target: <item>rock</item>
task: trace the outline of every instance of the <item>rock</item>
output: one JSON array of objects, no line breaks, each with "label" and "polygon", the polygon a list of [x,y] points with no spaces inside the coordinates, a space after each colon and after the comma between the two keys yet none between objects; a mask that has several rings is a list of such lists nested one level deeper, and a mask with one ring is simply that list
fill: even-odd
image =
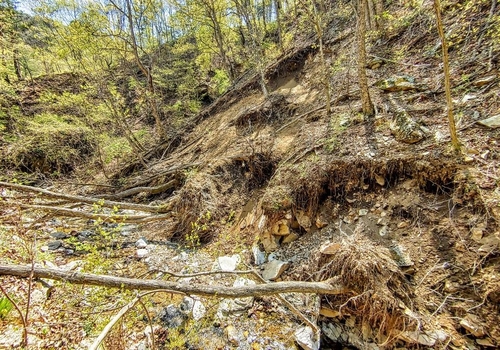
[{"label": "rock", "polygon": [[494,82],[497,77],[496,75],[490,75],[492,76],[488,76],[481,78],[480,78],[474,81],[474,86],[479,87],[486,85],[490,83]]},{"label": "rock", "polygon": [[319,341],[315,340],[315,336],[313,330],[308,326],[306,327],[302,327],[296,330],[294,334],[294,337],[296,341],[302,349],[307,350],[319,350]]},{"label": "rock", "polygon": [[394,241],[393,244],[390,248],[393,258],[400,267],[406,267],[413,266],[414,264],[409,255],[402,246],[398,244]]},{"label": "rock", "polygon": [[417,122],[405,111],[397,112],[393,121],[390,125],[391,132],[397,141],[406,143],[411,144],[416,143],[422,140],[426,137],[426,133],[422,130],[421,125]]},{"label": "rock", "polygon": [[229,343],[233,345],[234,346],[239,346],[239,342],[240,342],[238,335],[238,333],[236,329],[233,325],[228,325],[225,330],[225,334]]},{"label": "rock", "polygon": [[49,249],[50,248],[46,245],[42,246],[41,245],[40,250],[43,252],[47,252]]},{"label": "rock", "polygon": [[62,241],[57,240],[55,241],[50,242],[47,244],[48,250],[56,250],[62,246]]},{"label": "rock", "polygon": [[143,258],[147,256],[149,252],[147,249],[146,249],[140,248],[142,249],[137,249],[136,254],[137,257],[139,258]]},{"label": "rock", "polygon": [[300,226],[306,230],[307,233],[310,229],[312,225],[311,220],[305,213],[304,211],[300,210],[299,209],[296,213],[296,218]]},{"label": "rock", "polygon": [[258,244],[254,244],[252,247],[252,251],[255,265],[259,266],[265,263],[266,261],[266,254],[260,250],[260,248]]},{"label": "rock", "polygon": [[140,249],[142,248],[146,248],[147,246],[147,241],[146,243],[145,239],[141,238],[140,239],[136,241],[135,246]]},{"label": "rock", "polygon": [[265,264],[264,270],[262,274],[262,277],[266,280],[271,280],[271,281],[275,280],[280,277],[281,274],[289,267],[289,263],[278,260],[274,260]]},{"label": "rock", "polygon": [[167,328],[176,328],[180,327],[187,321],[188,317],[187,315],[174,305],[170,304],[159,313],[159,318]]},{"label": "rock", "polygon": [[137,225],[127,224],[129,225],[124,225],[119,229],[121,229],[120,234],[123,236],[129,236],[129,235],[137,230]]},{"label": "rock", "polygon": [[191,297],[185,296],[182,303],[180,305],[180,310],[184,312],[184,313],[188,315],[192,315],[193,319],[197,321],[203,318],[206,313],[206,309],[204,305],[199,299],[198,297]]},{"label": "rock", "polygon": [[490,128],[496,128],[500,127],[500,114],[499,114],[489,118],[478,121],[477,123]]},{"label": "rock", "polygon": [[449,337],[449,335],[443,331],[439,330],[434,332],[412,331],[406,331],[401,333],[398,337],[403,340],[410,343],[419,344],[425,346],[431,347],[435,345],[437,341],[442,342],[446,341]]},{"label": "rock", "polygon": [[51,236],[55,239],[59,240],[68,238],[69,237],[66,233],[62,232],[56,232],[58,231],[50,233],[50,237]]},{"label": "rock", "polygon": [[335,342],[343,344],[348,344],[360,349],[367,350],[378,350],[380,349],[378,345],[372,342],[363,339],[363,337],[358,328],[354,328],[347,325],[347,322],[343,325],[337,322],[323,322],[321,326],[324,335]]},{"label": "rock", "polygon": [[300,237],[297,233],[293,232],[292,231],[289,235],[283,238],[282,243],[285,244],[290,243],[296,240]]},{"label": "rock", "polygon": [[386,92],[394,92],[414,90],[421,90],[425,87],[417,85],[414,78],[406,75],[399,76],[395,76],[390,78],[378,80],[375,85],[381,89]]},{"label": "rock", "polygon": [[315,222],[316,227],[319,229],[326,227],[328,224],[328,220],[326,216],[322,213],[321,213],[317,215]]},{"label": "rock", "polygon": [[322,254],[329,255],[333,255],[337,253],[341,247],[341,244],[339,243],[331,243],[329,242],[320,247],[320,251]]},{"label": "rock", "polygon": [[266,231],[262,232],[260,236],[260,240],[262,244],[264,249],[266,252],[270,252],[274,251],[279,248],[279,243],[280,237],[278,236],[272,235],[271,232],[266,230]]},{"label": "rock", "polygon": [[486,334],[485,329],[478,316],[477,316],[473,314],[468,314],[460,321],[460,325],[465,329],[471,334],[476,337],[480,338],[485,336]]},{"label": "rock", "polygon": [[369,210],[367,209],[361,209],[358,211],[358,215],[361,216],[366,216],[368,214]]},{"label": "rock", "polygon": [[476,227],[471,230],[471,237],[475,242],[479,242],[483,237],[483,230],[485,230],[481,227]]},{"label": "rock", "polygon": [[375,174],[375,179],[378,185],[379,184],[380,186],[384,186],[385,184],[385,177],[381,176],[382,175]]},{"label": "rock", "polygon": [[[217,313],[217,318],[222,319],[231,315],[240,315],[244,313],[248,309],[252,306],[254,299],[253,297],[245,297],[247,298],[224,299],[220,302],[219,307]],[[253,281],[239,276],[233,284],[233,287],[243,287],[257,284]]]},{"label": "rock", "polygon": [[387,225],[385,225],[381,227],[379,231],[379,235],[382,237],[384,237],[388,234],[389,230]]},{"label": "rock", "polygon": [[271,229],[272,234],[274,235],[285,236],[289,234],[290,232],[287,222],[287,220],[280,220],[274,224]]},{"label": "rock", "polygon": [[398,222],[397,228],[400,229],[405,228],[409,226],[409,223],[407,221],[403,221],[399,223]]},{"label": "rock", "polygon": [[214,266],[216,270],[228,271],[232,271],[236,270],[237,265],[240,263],[241,259],[239,255],[235,254],[236,255],[228,256],[224,256],[217,258],[216,262],[215,262]]}]

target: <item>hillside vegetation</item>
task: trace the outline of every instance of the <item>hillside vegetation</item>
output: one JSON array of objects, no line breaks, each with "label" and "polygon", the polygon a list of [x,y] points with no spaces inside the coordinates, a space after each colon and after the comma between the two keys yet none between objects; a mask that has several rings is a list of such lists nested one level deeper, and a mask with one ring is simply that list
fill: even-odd
[{"label": "hillside vegetation", "polygon": [[[483,349],[500,347],[500,230],[499,130],[500,120],[500,11],[496,1],[335,1],[170,1],[136,0],[83,2],[46,0],[31,6],[0,0],[0,145],[2,174],[0,178],[0,234],[1,250],[0,347],[91,349],[413,349]],[[93,278],[95,273],[124,279]]]}]

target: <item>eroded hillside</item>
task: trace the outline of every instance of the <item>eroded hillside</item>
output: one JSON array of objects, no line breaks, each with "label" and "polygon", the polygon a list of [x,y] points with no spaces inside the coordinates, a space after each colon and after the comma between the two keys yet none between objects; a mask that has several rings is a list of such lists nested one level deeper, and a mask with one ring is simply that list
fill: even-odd
[{"label": "eroded hillside", "polygon": [[[266,296],[243,299],[194,298],[191,318],[180,316],[181,298],[165,299],[155,296],[146,307],[152,315],[138,309],[125,326],[108,336],[107,348],[143,348],[156,345],[161,348],[224,349],[317,349],[357,348],[362,349],[397,348],[476,349],[500,346],[499,219],[500,215],[498,127],[483,120],[498,115],[500,103],[498,65],[499,45],[483,32],[491,9],[489,2],[469,4],[449,3],[445,22],[450,40],[451,73],[457,129],[463,152],[457,154],[450,146],[439,41],[429,1],[422,6],[414,9],[393,6],[390,13],[400,18],[388,32],[369,41],[368,80],[377,116],[370,118],[363,117],[356,73],[355,20],[344,15],[348,5],[333,18],[324,39],[327,62],[331,68],[332,113],[327,115],[321,79],[324,74],[314,39],[304,39],[265,70],[270,92],[266,98],[259,89],[259,75],[249,73],[199,114],[181,136],[155,146],[143,159],[129,163],[107,179],[99,173],[87,182],[101,182],[101,186],[64,185],[64,191],[91,197],[148,204],[170,214],[168,219],[117,229],[118,234],[101,244],[113,247],[105,272],[127,277],[189,275],[191,284],[246,286],[263,282],[257,277],[206,275],[200,273],[219,268],[233,259],[236,270],[253,270],[271,281],[328,281],[343,288],[338,295],[308,295],[291,292],[278,298]],[[87,255],[76,255],[85,223],[76,219],[41,224],[37,244],[47,246],[57,265],[74,269]],[[61,325],[48,331],[68,348],[86,346],[95,337],[99,323],[91,325]],[[55,300],[37,297],[35,314],[53,320],[61,316],[44,310],[57,304],[68,292],[58,285]],[[16,257],[14,239],[4,238],[8,260]],[[80,319],[70,304],[62,302],[67,310],[63,318]],[[203,317],[194,316],[196,301],[207,306]],[[12,279],[9,291],[20,291],[26,286]],[[69,328],[80,331],[75,339],[65,338]],[[66,237],[49,235],[63,227]],[[88,312],[93,300],[87,297],[83,306]],[[54,249],[49,248],[56,237],[60,244]],[[59,346],[47,341],[44,346]]]}]

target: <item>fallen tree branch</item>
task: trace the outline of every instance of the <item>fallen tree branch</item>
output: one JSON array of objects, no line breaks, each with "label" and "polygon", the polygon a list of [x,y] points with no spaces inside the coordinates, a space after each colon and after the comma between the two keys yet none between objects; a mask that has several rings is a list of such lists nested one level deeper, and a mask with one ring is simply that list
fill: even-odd
[{"label": "fallen tree branch", "polygon": [[[146,292],[139,295],[130,302],[123,307],[121,309],[108,323],[98,336],[93,343],[89,348],[89,350],[97,350],[102,342],[106,337],[116,323],[130,310],[138,303],[140,302],[143,297],[148,295],[160,292],[164,292],[174,294],[178,294],[185,295],[184,293],[167,290],[151,290],[153,291]],[[154,342],[154,337],[152,334],[152,338]],[[153,328],[151,325],[151,329],[153,332]]]},{"label": "fallen tree branch", "polygon": [[30,266],[12,265],[0,265],[0,275],[7,275],[21,277],[29,277],[32,272],[34,278],[42,278],[56,280],[70,283],[91,285],[132,290],[169,290],[189,294],[204,296],[212,296],[230,298],[255,297],[265,295],[272,295],[289,292],[323,294],[328,295],[348,294],[350,291],[335,278],[322,282],[276,282],[251,286],[235,287],[196,285],[181,283],[156,280],[145,280],[104,275],[100,275],[85,273],[70,272],[57,269],[53,269],[36,267],[32,270]]},{"label": "fallen tree branch", "polygon": [[136,187],[120,192],[116,194],[108,195],[102,195],[98,196],[99,198],[112,199],[120,199],[132,196],[141,192],[145,192],[151,195],[161,193],[178,185],[178,180],[174,179],[164,184],[158,186],[152,187]]},{"label": "fallen tree branch", "polygon": [[121,209],[126,209],[137,210],[147,212],[156,212],[154,213],[168,212],[171,208],[162,206],[153,206],[138,204],[105,200],[98,198],[87,197],[75,195],[68,195],[54,192],[36,187],[22,185],[5,182],[0,182],[0,186],[1,186],[25,192],[36,192],[49,197],[69,200],[75,202],[80,202],[90,204],[94,204],[109,208],[118,207]]},{"label": "fallen tree branch", "polygon": [[16,206],[25,209],[32,209],[51,212],[56,216],[75,217],[90,219],[94,220],[101,219],[105,222],[114,221],[124,223],[142,223],[163,220],[173,217],[171,213],[156,215],[122,215],[98,213],[93,213],[65,208],[42,205],[33,205],[18,203],[13,203],[4,201],[0,201],[0,206],[7,206],[12,207]]}]

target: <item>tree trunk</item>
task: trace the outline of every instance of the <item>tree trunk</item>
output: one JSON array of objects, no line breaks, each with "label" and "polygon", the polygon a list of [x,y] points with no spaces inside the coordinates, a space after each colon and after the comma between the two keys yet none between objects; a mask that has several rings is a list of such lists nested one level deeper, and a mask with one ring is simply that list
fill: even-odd
[{"label": "tree trunk", "polygon": [[32,274],[33,278],[42,278],[62,281],[67,283],[92,285],[131,290],[168,290],[185,293],[189,295],[212,296],[228,298],[232,298],[253,297],[265,295],[271,295],[294,292],[299,293],[309,293],[329,295],[347,294],[351,292],[335,278],[322,282],[277,282],[241,287],[210,286],[190,284],[179,282],[170,282],[159,280],[148,280],[101,275],[37,267],[13,265],[0,265],[0,276],[7,275],[21,277],[28,277]]},{"label": "tree trunk", "polygon": [[442,20],[441,15],[441,7],[440,0],[434,0],[434,6],[436,14],[437,26],[442,45],[443,65],[445,81],[445,87],[447,106],[447,112],[449,124],[449,128],[451,137],[452,145],[455,150],[460,150],[460,144],[458,140],[453,112],[453,107],[451,93],[451,88],[449,66],[448,51],[448,47],[446,38],[444,32]]},{"label": "tree trunk", "polygon": [[133,54],[137,65],[142,72],[145,76],[147,80],[147,92],[149,96],[147,96],[147,100],[149,103],[156,124],[157,132],[161,137],[165,137],[165,130],[163,126],[158,108],[155,99],[155,89],[150,67],[146,67],[141,61],[138,51],[138,46],[134,28],[131,0],[126,0],[126,15],[129,27],[130,34]]},{"label": "tree trunk", "polygon": [[366,26],[366,15],[365,10],[366,8],[363,0],[358,0],[357,40],[358,54],[358,60],[357,64],[358,78],[360,88],[362,104],[362,109],[364,116],[371,117],[375,115],[374,107],[370,97],[367,78],[366,73],[366,48],[365,44]]}]

